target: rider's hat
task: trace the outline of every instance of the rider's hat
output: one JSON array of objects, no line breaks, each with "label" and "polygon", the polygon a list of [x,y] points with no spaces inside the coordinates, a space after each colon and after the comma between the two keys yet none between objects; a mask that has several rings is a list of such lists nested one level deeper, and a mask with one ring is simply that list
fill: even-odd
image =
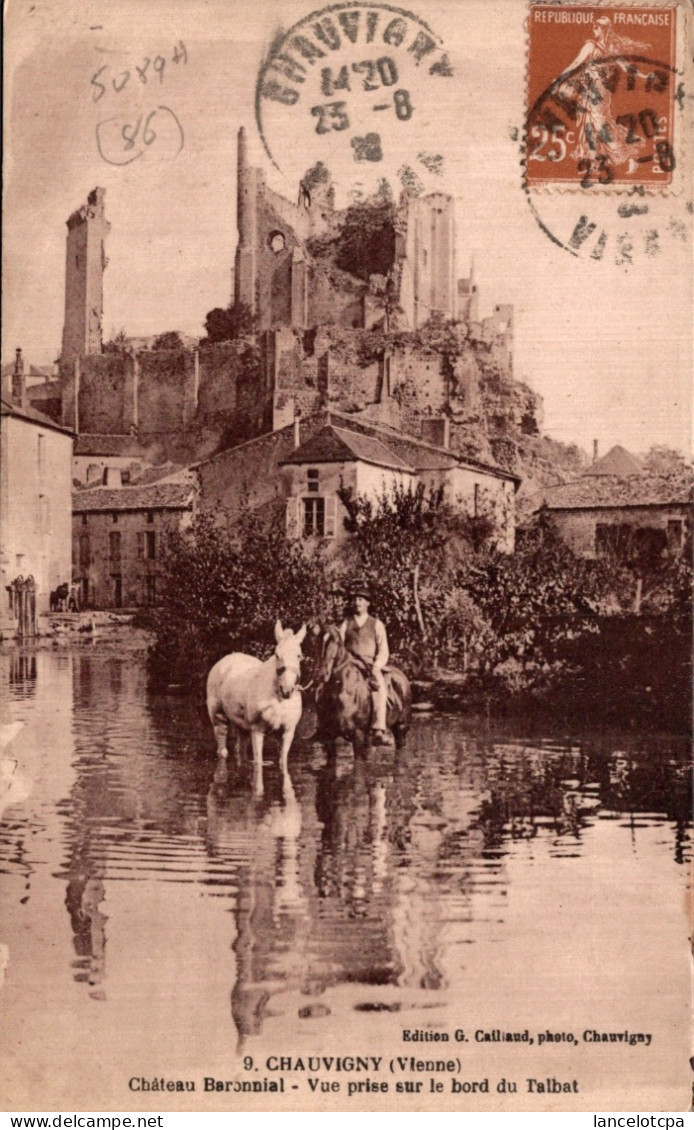
[{"label": "rider's hat", "polygon": [[371,595],[368,583],[361,577],[353,580],[350,584],[348,590],[348,595],[351,597],[362,596],[371,602]]}]

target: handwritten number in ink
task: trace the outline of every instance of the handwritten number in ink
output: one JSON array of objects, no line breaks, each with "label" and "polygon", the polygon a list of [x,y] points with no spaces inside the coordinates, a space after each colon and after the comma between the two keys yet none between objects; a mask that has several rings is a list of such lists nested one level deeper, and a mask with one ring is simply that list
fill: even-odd
[{"label": "handwritten number in ink", "polygon": [[[115,93],[120,93],[128,83],[134,70],[143,85],[147,85],[148,80],[147,73],[150,66],[159,76],[160,83],[163,83],[164,73],[167,59],[162,55],[158,54],[152,59],[146,56],[140,65],[136,65],[131,69],[124,70],[109,80]],[[110,68],[105,64],[92,75],[90,82],[92,89],[92,98],[95,103],[101,100],[107,92],[106,80],[101,81],[100,76]],[[186,64],[188,59],[187,49],[183,41],[179,40],[173,50],[171,61],[176,64],[181,63]]]},{"label": "handwritten number in ink", "polygon": [[[169,107],[160,105],[145,115],[141,114],[137,120],[120,125],[118,117],[111,117],[99,122],[96,132],[97,144],[101,157],[110,164],[120,166],[129,164],[141,157],[160,138],[159,149],[163,145],[166,151],[160,155],[173,159],[184,148],[184,136],[182,127],[176,115]],[[164,128],[160,123],[156,131],[153,126],[153,120],[157,112],[161,115],[168,115],[175,128],[173,133],[169,122],[169,128]],[[125,152],[129,156],[121,158]],[[167,151],[176,147],[174,152]]]},{"label": "handwritten number in ink", "polygon": [[412,116],[414,107],[411,104],[408,90],[399,89],[394,92],[394,100],[396,115],[399,121],[408,121]]},{"label": "handwritten number in ink", "polygon": [[132,126],[127,123],[122,126],[121,134],[125,142],[124,150],[128,151],[134,147],[135,141],[139,132],[142,116],[140,116],[134,126]]},{"label": "handwritten number in ink", "polygon": [[117,94],[122,91],[129,80],[130,76],[130,72],[127,70],[121,73],[120,78],[121,79],[120,83],[115,79],[112,80],[112,85]]},{"label": "handwritten number in ink", "polygon": [[156,133],[150,126],[150,122],[157,110],[153,110],[146,118],[143,133],[143,141],[145,145],[150,146],[156,139]]},{"label": "handwritten number in ink", "polygon": [[98,80],[98,76],[103,73],[103,71],[107,69],[107,65],[104,65],[92,76],[91,81],[92,86],[95,88],[93,92],[93,101],[98,102],[106,92],[106,86]]},{"label": "handwritten number in ink", "polygon": [[149,57],[147,57],[142,68],[136,65],[135,69],[143,84],[147,85],[146,71],[149,66],[151,61]]}]

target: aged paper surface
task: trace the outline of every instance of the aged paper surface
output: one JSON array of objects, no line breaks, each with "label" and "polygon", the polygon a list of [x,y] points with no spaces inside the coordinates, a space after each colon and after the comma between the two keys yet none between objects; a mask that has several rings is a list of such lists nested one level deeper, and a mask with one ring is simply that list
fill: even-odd
[{"label": "aged paper surface", "polygon": [[[420,774],[411,786],[393,769],[351,766],[328,780],[320,758],[303,756],[299,787],[277,785],[267,811],[252,815],[249,798],[210,795],[204,815],[186,804],[186,792],[213,778],[213,744],[204,720],[175,753],[177,699],[144,707],[124,739],[109,711],[114,701],[144,694],[142,680],[125,672],[89,685],[105,709],[74,729],[63,694],[79,696],[78,666],[33,713],[31,694],[19,692],[8,718],[25,722],[12,754],[25,774],[26,796],[6,812],[7,876],[2,933],[8,1030],[3,1040],[2,1103],[9,1110],[679,1111],[688,1107],[691,991],[683,848],[669,819],[649,821],[647,800],[602,822],[590,869],[566,829],[473,842],[483,788],[475,775],[481,733],[454,736],[439,719],[412,745]],[[5,37],[5,363],[18,346],[41,365],[59,354],[64,314],[65,222],[97,186],[104,188],[109,225],[102,335],[202,334],[206,312],[226,305],[251,261],[236,253],[239,131],[245,128],[245,168],[262,170],[277,209],[296,202],[302,177],[319,161],[330,169],[338,209],[389,185],[454,198],[453,283],[476,288],[482,319],[513,305],[513,373],[544,399],[544,432],[564,443],[643,452],[657,442],[687,453],[691,442],[692,257],[689,6],[678,4],[531,5],[519,0],[419,0],[411,10],[393,4],[126,0],[12,0]],[[174,768],[163,784],[141,752],[155,730]],[[72,748],[79,774],[58,759],[46,792],[52,750]],[[498,766],[531,757],[522,742],[508,742]],[[101,777],[113,741],[130,752]],[[117,817],[101,804],[110,789],[124,798]],[[139,851],[131,857],[132,833],[118,830],[126,818],[137,823]]]}]

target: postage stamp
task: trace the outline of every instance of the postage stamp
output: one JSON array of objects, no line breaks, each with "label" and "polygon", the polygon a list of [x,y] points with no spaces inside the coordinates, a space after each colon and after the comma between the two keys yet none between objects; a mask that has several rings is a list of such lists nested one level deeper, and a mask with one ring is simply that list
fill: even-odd
[{"label": "postage stamp", "polygon": [[677,87],[676,56],[677,10],[673,7],[589,6],[531,5],[528,22],[527,118],[525,179],[528,187],[555,185],[585,189],[614,185],[656,187],[671,185],[677,161],[674,140],[674,103]]}]

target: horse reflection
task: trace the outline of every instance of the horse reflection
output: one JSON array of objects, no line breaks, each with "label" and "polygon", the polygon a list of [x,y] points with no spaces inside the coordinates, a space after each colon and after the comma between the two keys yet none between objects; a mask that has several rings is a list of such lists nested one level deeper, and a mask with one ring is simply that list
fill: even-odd
[{"label": "horse reflection", "polygon": [[[306,966],[306,940],[311,926],[301,873],[299,845],[302,828],[302,812],[289,771],[281,772],[279,796],[269,799],[255,789],[249,796],[243,774],[232,783],[232,788],[241,786],[245,793],[229,795],[227,764],[219,765],[207,801],[207,847],[215,856],[228,855],[237,862],[238,892],[235,914],[237,933],[232,948],[236,958],[236,979],[231,992],[231,1011],[238,1035],[239,1054],[247,1037],[260,1034],[271,996],[287,988],[293,980],[303,980]],[[238,863],[240,853],[244,862]]]}]

